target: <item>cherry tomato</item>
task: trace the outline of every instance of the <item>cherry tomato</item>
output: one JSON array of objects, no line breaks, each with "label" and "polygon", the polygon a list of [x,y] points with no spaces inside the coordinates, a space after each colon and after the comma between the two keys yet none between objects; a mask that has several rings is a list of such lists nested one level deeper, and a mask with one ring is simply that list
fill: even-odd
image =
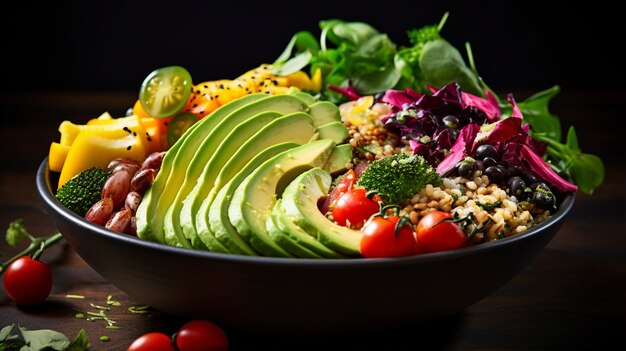
[{"label": "cherry tomato", "polygon": [[172,119],[168,126],[167,136],[169,145],[173,145],[189,128],[199,120],[197,116],[190,112],[183,112]]},{"label": "cherry tomato", "polygon": [[354,228],[361,228],[366,221],[380,210],[378,202],[367,197],[367,190],[362,188],[353,188],[341,195],[338,199],[332,210],[333,218],[337,223],[343,226],[348,226]]},{"label": "cherry tomato", "polygon": [[450,213],[439,211],[434,211],[425,215],[418,223],[416,231],[417,241],[421,252],[425,253],[430,252],[444,251],[457,249],[465,246],[469,243],[467,236],[460,226],[456,223],[446,221],[442,221],[453,217]]},{"label": "cherry tomato", "polygon": [[336,203],[337,199],[346,192],[351,189],[352,189],[357,179],[354,169],[351,169],[347,171],[342,179],[332,191],[322,204],[320,210],[324,215],[333,208]]},{"label": "cherry tomato", "polygon": [[30,256],[23,256],[9,265],[4,273],[4,288],[8,296],[18,304],[25,305],[33,305],[38,304],[46,300],[50,293],[52,288],[52,273],[48,265],[40,261],[32,259]]},{"label": "cherry tomato", "polygon": [[162,118],[170,117],[181,111],[187,104],[191,95],[192,83],[191,75],[185,68],[178,66],[171,66],[157,69],[150,73],[144,80],[140,89],[139,99],[144,111],[151,117]]},{"label": "cherry tomato", "polygon": [[163,333],[157,332],[150,332],[139,337],[128,347],[127,351],[175,351],[171,338],[167,335]]},{"label": "cherry tomato", "polygon": [[363,235],[360,244],[361,254],[366,258],[370,258],[397,257],[414,255],[418,253],[418,248],[413,229],[409,222],[403,225],[396,231],[396,225],[400,219],[398,216],[390,216],[386,218],[379,216],[375,216],[366,222],[361,231]]},{"label": "cherry tomato", "polygon": [[205,320],[193,320],[181,326],[175,338],[175,341],[178,351],[225,351],[228,349],[229,343],[227,336],[220,327],[215,324]]}]

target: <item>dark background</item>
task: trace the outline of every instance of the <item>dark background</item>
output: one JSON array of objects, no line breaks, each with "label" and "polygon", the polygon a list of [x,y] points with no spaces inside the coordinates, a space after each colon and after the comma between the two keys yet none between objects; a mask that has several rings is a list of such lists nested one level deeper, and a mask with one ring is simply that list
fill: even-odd
[{"label": "dark background", "polygon": [[503,94],[510,90],[541,90],[557,83],[565,89],[620,89],[624,73],[620,66],[622,60],[617,51],[623,40],[616,41],[620,19],[617,9],[597,1],[583,2],[578,6],[572,2],[528,1],[509,2],[489,1],[381,1],[373,2],[307,1],[284,3],[272,1],[257,1],[250,4],[232,1],[213,1],[112,1],[102,2],[80,1],[45,1],[15,2],[13,11],[3,10],[0,32],[3,37],[0,58],[1,93],[49,90],[109,91],[138,89],[144,77],[155,68],[178,64],[187,68],[196,82],[224,78],[233,78],[263,62],[271,62],[280,54],[292,35],[299,30],[308,30],[319,35],[318,21],[323,19],[336,18],[369,23],[400,45],[408,44],[405,30],[437,22],[446,10],[451,13],[442,34],[464,53],[464,41],[471,42],[479,71],[492,87]]}]

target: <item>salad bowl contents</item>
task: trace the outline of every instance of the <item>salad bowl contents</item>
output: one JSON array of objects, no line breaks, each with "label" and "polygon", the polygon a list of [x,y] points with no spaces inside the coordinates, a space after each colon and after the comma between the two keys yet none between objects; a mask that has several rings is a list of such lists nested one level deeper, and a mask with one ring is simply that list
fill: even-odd
[{"label": "salad bowl contents", "polygon": [[559,120],[546,108],[554,89],[519,103],[510,94],[504,103],[478,76],[469,50],[469,68],[458,51],[440,36],[447,14],[441,23],[408,32],[413,47],[399,48],[385,35],[363,22],[322,21],[320,41],[308,32],[298,32],[275,63],[261,65],[234,79],[193,83],[191,73],[179,66],[159,68],[147,76],[127,116],[114,118],[108,112],[81,125],[65,121],[37,175],[37,188],[63,236],[86,262],[110,282],[136,298],[168,313],[209,318],[228,326],[258,332],[298,334],[374,328],[436,318],[459,312],[497,289],[522,270],[553,237],[571,209],[577,190],[589,193],[602,183],[603,167],[597,156],[581,153],[573,127],[562,144]]}]

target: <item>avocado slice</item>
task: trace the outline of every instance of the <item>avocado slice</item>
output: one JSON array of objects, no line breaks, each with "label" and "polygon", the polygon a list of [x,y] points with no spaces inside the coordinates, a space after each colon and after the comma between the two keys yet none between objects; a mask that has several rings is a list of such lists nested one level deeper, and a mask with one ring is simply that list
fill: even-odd
[{"label": "avocado slice", "polygon": [[350,144],[343,144],[335,146],[332,152],[323,168],[324,170],[328,172],[332,175],[336,175],[344,172],[348,170],[348,165],[352,163],[353,159],[353,152],[352,148]]},{"label": "avocado slice", "polygon": [[322,126],[328,123],[337,121],[341,121],[341,118],[339,108],[334,104],[328,101],[319,101],[309,106],[308,113],[314,118],[316,127]]},{"label": "avocado slice", "polygon": [[[258,153],[233,176],[218,192],[213,201],[209,204],[207,199],[204,200],[198,213],[198,218],[196,219],[198,235],[205,243],[216,239],[232,253],[246,255],[259,255],[237,232],[228,219],[228,210],[231,200],[233,192],[246,177],[267,160],[278,154],[293,148],[300,146],[300,144],[289,142],[282,142],[268,147]],[[208,215],[206,209],[208,207]]]},{"label": "avocado slice", "polygon": [[[151,185],[144,194],[143,198],[136,212],[137,234],[141,239],[164,243],[164,234],[161,223],[154,225],[155,212],[163,213],[164,209],[159,209],[158,205],[161,198],[172,200],[176,193],[177,186],[172,187],[168,186],[170,178],[177,179],[185,173],[179,169],[185,168],[195,153],[188,150],[196,150],[202,141],[225,116],[247,104],[269,98],[265,93],[254,93],[234,100],[218,108],[211,114],[195,124],[181,136],[179,140],[166,152],[159,172]],[[180,149],[185,150],[178,157]]]},{"label": "avocado slice", "polygon": [[349,133],[348,129],[342,122],[338,121],[334,121],[325,124],[317,128],[319,135],[319,139],[329,139],[334,140],[337,144],[341,144],[345,142],[349,137]]},{"label": "avocado slice", "polygon": [[310,94],[302,91],[296,90],[297,91],[289,92],[289,93],[303,100],[307,105],[311,105],[317,102],[316,98],[314,97]]},{"label": "avocado slice", "polygon": [[[284,212],[281,209],[282,203],[282,199],[278,199],[272,210],[271,217],[274,223],[267,222],[266,224],[271,237],[280,245],[279,239],[283,242],[287,242],[287,245],[291,244],[282,237],[286,237],[295,242],[298,246],[307,248],[311,252],[315,253],[320,258],[341,258],[345,256],[331,249],[319,242],[316,238],[312,236],[286,217]],[[281,245],[298,257],[298,254],[290,249],[293,245],[288,246]],[[276,229],[269,228],[270,225],[275,225]]]},{"label": "avocado slice", "polygon": [[324,165],[330,154],[335,144],[332,140],[318,140],[278,154],[265,162],[243,180],[241,184],[234,191],[228,213],[231,224],[237,229],[238,233],[248,241],[254,249],[266,256],[273,256],[292,257],[292,255],[275,243],[270,237],[265,227],[266,221],[276,201],[286,186],[303,171]]},{"label": "avocado slice", "polygon": [[[231,178],[257,154],[268,147],[283,142],[293,142],[299,144],[305,144],[315,132],[312,118],[304,112],[296,112],[275,119],[265,126],[252,124],[250,127],[256,132],[252,136],[239,131],[241,125],[233,130],[228,138],[224,140],[207,165],[203,174],[185,201],[180,212],[180,221],[184,232],[192,241],[197,240],[200,231],[209,231],[210,227],[207,222],[209,208],[214,198],[225,183]],[[204,232],[201,237],[206,238],[210,233]],[[217,157],[221,162],[213,162]]]},{"label": "avocado slice", "polygon": [[[309,249],[305,246],[301,245],[294,239],[289,236],[278,228],[277,220],[274,214],[274,210],[272,210],[272,214],[266,218],[266,229],[273,241],[281,247],[295,256],[301,258],[323,258],[322,256]],[[278,205],[282,199],[277,199],[277,203]],[[276,209],[276,205],[272,208]]]},{"label": "avocado slice", "polygon": [[311,235],[315,237],[323,244],[341,253],[351,256],[360,256],[360,241],[362,236],[360,231],[338,225],[326,218],[319,210],[317,204],[319,199],[327,195],[332,179],[329,173],[318,167],[316,167],[302,173],[286,187],[282,197],[281,208],[285,217]]},{"label": "avocado slice", "polygon": [[[226,117],[207,137],[200,146],[191,161],[187,169],[187,174],[174,200],[165,214],[163,221],[166,242],[170,243],[182,235],[191,243],[193,248],[206,249],[202,241],[198,240],[196,235],[184,231],[185,220],[191,221],[191,215],[183,217],[181,210],[191,211],[190,205],[184,208],[184,204],[189,204],[188,200],[201,196],[205,197],[206,193],[201,191],[205,184],[212,184],[214,175],[232,155],[236,152],[240,142],[253,136],[259,128],[268,124],[282,115],[277,112],[268,111],[257,114],[238,124],[222,139],[217,139],[221,134],[218,129],[226,126],[231,127],[233,123],[228,123],[230,118],[237,117],[232,114]],[[220,245],[207,248],[217,252],[228,252]]]},{"label": "avocado slice", "polygon": [[[164,217],[171,204],[176,201],[183,201],[186,196],[196,183],[206,164],[221,141],[227,136],[230,131],[240,123],[261,112],[275,111],[281,114],[307,110],[308,106],[295,96],[287,95],[276,95],[246,104],[226,115],[208,133],[204,133],[202,140],[191,142],[198,136],[187,137],[178,153],[181,157],[175,158],[171,174],[167,181],[167,185],[158,200],[151,221],[152,229],[157,232],[161,232],[165,243],[174,246],[192,247],[180,228],[175,228],[166,232],[164,228]],[[193,131],[198,131],[205,126],[200,126]],[[188,167],[192,163],[199,166]],[[183,191],[183,196],[177,195]]]}]

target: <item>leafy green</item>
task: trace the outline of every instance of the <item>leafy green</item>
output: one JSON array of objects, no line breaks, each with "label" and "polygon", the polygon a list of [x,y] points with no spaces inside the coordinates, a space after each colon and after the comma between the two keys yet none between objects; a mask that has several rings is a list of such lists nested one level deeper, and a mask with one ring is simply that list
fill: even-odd
[{"label": "leafy green", "polygon": [[[560,91],[560,87],[556,85],[548,89],[536,93],[522,102],[516,103],[523,115],[523,121],[531,126],[532,130],[531,132],[545,134],[550,138],[557,141],[561,141],[561,125],[558,117],[549,112],[549,103]],[[510,116],[511,112],[511,104],[501,105],[504,116]]]},{"label": "leafy green", "polygon": [[396,154],[373,161],[362,173],[357,181],[357,185],[362,186],[369,191],[375,191],[385,201],[394,204],[403,204],[411,198],[428,184],[432,184],[436,185],[441,183],[441,179],[436,172],[422,156],[416,155],[400,154]]},{"label": "leafy green", "polygon": [[574,127],[570,127],[567,136],[566,143],[564,144],[544,133],[534,133],[533,137],[548,144],[547,151],[547,158],[551,160],[550,165],[558,172],[567,174],[578,187],[581,192],[591,195],[595,189],[599,187],[604,182],[605,168],[601,159],[595,155],[582,152],[578,145],[578,142]]},{"label": "leafy green", "polygon": [[420,63],[424,76],[426,82],[431,85],[440,88],[452,82],[457,82],[461,87],[463,91],[479,96],[484,97],[485,93],[477,75],[466,65],[464,60],[460,53],[456,48],[446,41],[442,39],[427,42],[423,48]]},{"label": "leafy green", "polygon": [[[422,91],[427,91],[427,84],[433,84],[424,80],[422,76],[421,59],[422,48],[425,43],[441,38],[439,34],[448,14],[446,13],[438,25],[431,25],[408,31],[407,35],[412,46],[398,50],[397,46],[386,34],[381,33],[369,24],[361,22],[349,22],[339,19],[324,20],[319,23],[321,33],[318,44],[310,32],[302,31],[295,34],[281,54],[274,62],[272,70],[275,74],[286,75],[309,66],[311,75],[320,70],[325,85],[322,92],[323,98],[335,102],[341,102],[345,100],[344,96],[328,88],[328,85],[343,87],[351,85],[361,94],[373,94],[391,89],[409,87]],[[430,69],[430,74],[436,77],[443,75],[438,72],[433,75]]]},{"label": "leafy green", "polygon": [[81,330],[78,334],[71,342],[67,336],[59,332],[50,329],[30,330],[24,327],[13,324],[3,327],[0,331],[0,350],[5,351],[41,351],[45,350],[68,351],[84,351],[89,350],[89,343],[85,331]]}]

